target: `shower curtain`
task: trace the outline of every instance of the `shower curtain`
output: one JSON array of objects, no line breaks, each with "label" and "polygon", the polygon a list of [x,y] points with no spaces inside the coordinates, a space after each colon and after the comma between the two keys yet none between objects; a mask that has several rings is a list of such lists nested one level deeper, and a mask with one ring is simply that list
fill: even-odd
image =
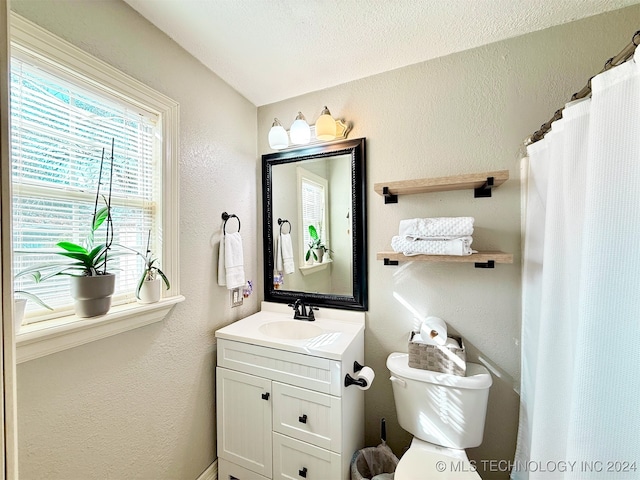
[{"label": "shower curtain", "polygon": [[510,477],[515,480],[530,479],[640,479],[640,50],[636,50],[635,58],[592,79],[592,98],[569,103],[546,137],[528,148],[529,164],[526,199],[526,222],[524,243],[521,405],[517,450]]}]

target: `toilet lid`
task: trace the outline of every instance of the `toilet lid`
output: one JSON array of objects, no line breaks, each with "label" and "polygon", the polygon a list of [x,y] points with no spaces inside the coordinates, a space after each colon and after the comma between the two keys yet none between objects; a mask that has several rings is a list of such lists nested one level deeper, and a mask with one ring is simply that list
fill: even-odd
[{"label": "toilet lid", "polygon": [[418,449],[410,448],[401,458],[396,468],[394,480],[424,480],[428,479],[439,480],[482,480],[471,463],[467,460]]}]

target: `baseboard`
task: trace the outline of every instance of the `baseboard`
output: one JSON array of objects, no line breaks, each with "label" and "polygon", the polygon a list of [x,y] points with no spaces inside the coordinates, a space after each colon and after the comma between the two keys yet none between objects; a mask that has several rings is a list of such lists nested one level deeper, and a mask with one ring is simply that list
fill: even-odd
[{"label": "baseboard", "polygon": [[218,464],[217,459],[195,480],[217,480],[218,474]]}]

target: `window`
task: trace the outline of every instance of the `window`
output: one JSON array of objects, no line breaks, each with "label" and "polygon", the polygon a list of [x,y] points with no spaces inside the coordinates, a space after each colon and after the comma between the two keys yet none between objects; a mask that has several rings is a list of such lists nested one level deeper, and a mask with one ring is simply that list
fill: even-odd
[{"label": "window", "polygon": [[[56,248],[55,243],[64,240],[81,243],[88,233],[93,211],[102,154],[104,148],[105,163],[101,192],[106,192],[111,182],[114,242],[144,253],[150,231],[151,248],[171,282],[172,288],[165,296],[178,295],[177,216],[177,133],[178,104],[14,14],[12,18],[11,83],[10,87],[12,159],[14,271],[19,272],[30,266],[57,257],[19,253],[26,249]],[[17,278],[15,287],[35,294],[55,309],[52,313],[33,304],[25,323],[73,314],[67,276],[57,276],[36,285],[26,277]],[[144,265],[137,255],[123,255],[109,261],[109,270],[116,272],[116,291],[113,298],[113,305],[135,302],[135,288]],[[109,164],[113,143],[113,171]]]},{"label": "window", "polygon": [[300,265],[305,265],[306,253],[309,249],[309,245],[312,241],[309,230],[309,226],[313,225],[322,243],[325,245],[329,237],[326,206],[328,203],[328,181],[324,178],[303,168],[297,167],[298,187],[298,193],[300,218],[299,223],[301,230],[299,237],[301,242],[301,256]]}]

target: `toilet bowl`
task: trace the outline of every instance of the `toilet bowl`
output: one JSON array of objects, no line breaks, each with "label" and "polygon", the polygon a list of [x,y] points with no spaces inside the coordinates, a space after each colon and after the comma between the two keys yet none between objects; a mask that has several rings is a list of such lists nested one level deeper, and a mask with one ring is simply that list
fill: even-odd
[{"label": "toilet bowl", "polygon": [[480,479],[473,464],[469,461],[464,449],[479,446],[482,441],[489,391],[492,381],[489,371],[482,365],[467,362],[467,371],[464,377],[408,367],[408,353],[391,353],[386,361],[390,373],[398,420],[402,428],[414,435],[411,445],[400,460],[395,473],[394,480],[463,479]]}]

